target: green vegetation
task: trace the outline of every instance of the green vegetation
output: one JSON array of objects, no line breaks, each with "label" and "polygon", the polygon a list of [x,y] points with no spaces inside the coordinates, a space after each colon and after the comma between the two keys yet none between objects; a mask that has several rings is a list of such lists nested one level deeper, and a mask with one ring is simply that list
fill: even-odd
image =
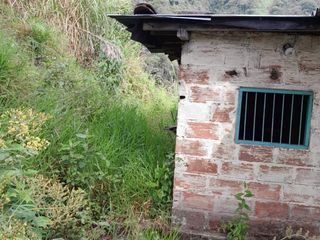
[{"label": "green vegetation", "polygon": [[[140,46],[130,40],[130,36],[121,26],[106,16],[107,12],[129,12],[131,5],[128,1],[104,1],[100,0],[62,1],[37,0],[9,1],[0,5],[0,209],[0,239],[51,239],[55,238],[72,239],[178,239],[177,234],[168,227],[171,204],[173,168],[174,137],[164,130],[165,126],[175,123],[176,99],[159,80],[155,81],[150,75],[152,66],[147,66],[147,73],[142,66],[143,59]],[[172,82],[175,72],[167,73]]]},{"label": "green vegetation", "polygon": [[[138,44],[134,43],[123,27],[107,17],[105,13],[127,13],[132,11],[130,0],[87,0],[71,1],[49,0],[7,0],[0,5],[0,239],[85,239],[163,239],[170,240],[180,238],[169,226],[172,189],[174,136],[164,131],[164,127],[175,123],[176,107],[175,92],[176,67],[161,55],[153,57],[147,56]],[[244,13],[265,13],[284,8],[285,0],[273,1],[227,1],[223,4],[217,1],[175,1],[170,0],[168,9],[176,11],[183,10]],[[246,233],[246,219],[242,212],[246,206],[241,200],[248,195],[239,195],[242,205],[237,212],[241,215],[229,227],[229,231],[239,231],[241,236]],[[314,1],[303,2],[299,11],[306,12],[314,8]],[[163,4],[154,0],[154,5],[160,8]]]},{"label": "green vegetation", "polygon": [[[148,2],[154,6],[160,12],[166,13],[179,12],[200,12],[205,13],[207,12],[219,14],[277,14],[298,15],[303,14],[310,15],[316,8],[320,6],[320,0],[251,0],[228,0],[224,1],[216,0],[197,0],[199,1],[191,0],[148,0]],[[139,0],[135,1],[139,3]]]},{"label": "green vegetation", "polygon": [[244,240],[246,239],[249,228],[249,216],[247,212],[251,210],[246,200],[254,196],[250,190],[248,190],[246,183],[245,185],[245,190],[235,195],[235,199],[236,198],[238,202],[238,206],[236,210],[235,211],[235,217],[230,221],[229,222],[222,225],[222,229],[227,233],[227,239],[230,240]]}]

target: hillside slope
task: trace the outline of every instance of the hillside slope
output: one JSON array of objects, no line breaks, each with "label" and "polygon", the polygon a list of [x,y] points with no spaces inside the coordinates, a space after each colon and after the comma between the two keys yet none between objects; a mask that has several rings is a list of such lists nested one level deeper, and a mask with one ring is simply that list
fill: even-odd
[{"label": "hillside slope", "polygon": [[166,226],[171,204],[171,199],[174,137],[163,129],[175,122],[176,102],[174,96],[152,78],[142,67],[144,60],[140,46],[130,40],[127,32],[114,21],[106,17],[105,12],[130,12],[130,1],[68,1],[50,0],[12,1],[8,0],[0,5],[0,189],[0,239],[108,239],[112,238],[141,239],[175,239],[176,234],[170,232]]}]

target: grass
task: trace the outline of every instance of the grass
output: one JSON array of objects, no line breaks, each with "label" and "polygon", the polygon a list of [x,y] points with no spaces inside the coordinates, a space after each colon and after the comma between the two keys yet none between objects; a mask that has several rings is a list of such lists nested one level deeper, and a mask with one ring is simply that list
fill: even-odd
[{"label": "grass", "polygon": [[[106,18],[105,13],[110,11],[123,12],[129,11],[129,2],[123,0],[106,2],[100,1],[81,1],[77,2],[40,0],[42,1],[9,1],[8,5],[1,5],[0,18],[0,86],[1,114],[8,109],[26,107],[52,116],[39,136],[50,141],[50,146],[38,154],[26,157],[19,166],[25,171],[34,170],[38,173],[72,188],[80,188],[84,190],[89,201],[88,208],[89,214],[80,224],[86,224],[87,231],[98,239],[102,236],[124,237],[130,239],[177,239],[178,235],[170,230],[169,223],[172,189],[174,136],[164,130],[165,126],[175,123],[176,104],[175,98],[164,89],[156,85],[154,80],[141,68],[140,47],[129,40],[129,35],[115,22]],[[79,239],[79,237],[64,236],[62,232],[53,229],[49,236],[63,237],[67,239]],[[98,37],[104,36],[109,51],[102,51]],[[112,59],[110,54],[114,50],[122,55]],[[0,218],[8,213],[0,211]],[[66,28],[70,29],[66,34],[62,33]]]},{"label": "grass", "polygon": [[57,28],[61,31],[66,33],[68,37],[69,45],[70,50],[74,53],[78,60],[84,63],[91,61],[96,53],[97,47],[100,44],[99,37],[107,36],[103,41],[112,49],[115,45],[111,43],[115,43],[117,47],[123,47],[123,44],[127,44],[128,35],[125,31],[121,31],[122,27],[112,20],[107,17],[106,13],[116,12],[117,13],[128,13],[131,9],[131,3],[127,0],[108,0],[110,1],[96,0],[92,1],[86,0],[73,1],[51,0],[24,0],[20,1],[8,0],[10,6],[21,14],[26,18],[35,18],[44,19],[48,24]]}]

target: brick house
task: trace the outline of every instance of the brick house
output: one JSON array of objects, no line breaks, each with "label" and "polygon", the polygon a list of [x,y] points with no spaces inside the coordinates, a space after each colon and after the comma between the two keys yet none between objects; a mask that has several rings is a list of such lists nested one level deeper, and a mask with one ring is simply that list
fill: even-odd
[{"label": "brick house", "polygon": [[125,25],[132,34],[133,39],[142,43],[152,52],[163,52],[168,54],[171,59],[177,59],[180,64],[180,97],[178,117],[174,186],[173,221],[185,232],[210,236],[217,231],[219,223],[232,217],[237,204],[234,195],[243,190],[245,181],[255,196],[249,200],[251,225],[251,235],[257,239],[270,239],[290,225],[296,228],[302,227],[315,233],[320,234],[320,29],[320,19],[317,12],[315,16],[234,16],[212,15],[159,15],[150,7],[140,8],[139,14],[128,16],[112,16]]}]

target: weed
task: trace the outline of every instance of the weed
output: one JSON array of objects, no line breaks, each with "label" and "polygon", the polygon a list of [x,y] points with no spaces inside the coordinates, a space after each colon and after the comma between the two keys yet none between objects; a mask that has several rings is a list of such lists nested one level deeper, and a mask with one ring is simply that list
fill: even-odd
[{"label": "weed", "polygon": [[30,109],[11,109],[0,115],[0,161],[1,159],[0,165],[4,168],[9,166],[14,167],[20,166],[21,167],[25,160],[31,157],[40,154],[38,153],[47,148],[50,143],[48,140],[38,137],[39,132],[46,121],[48,120],[49,116],[43,113],[38,113]]},{"label": "weed", "polygon": [[85,214],[87,203],[84,192],[80,189],[76,190],[63,185],[59,182],[39,175],[13,175],[8,171],[3,173],[2,178],[6,179],[10,179],[0,193],[6,199],[5,203],[2,207],[2,214],[8,217],[7,223],[2,226],[4,232],[11,228],[15,228],[20,225],[14,226],[10,225],[12,220],[21,221],[40,237],[59,236],[67,235],[68,236],[81,234],[81,231],[77,233],[77,227],[81,222],[81,215]]},{"label": "weed", "polygon": [[222,225],[222,229],[227,233],[227,239],[230,240],[245,240],[248,232],[249,227],[248,223],[249,221],[249,217],[247,211],[250,211],[250,208],[247,203],[247,198],[250,198],[254,196],[251,191],[249,191],[245,183],[245,189],[244,191],[237,194],[235,196],[238,202],[238,206],[235,212],[236,216],[229,222],[225,224]]},{"label": "weed", "polygon": [[163,234],[156,231],[152,229],[147,229],[147,230],[140,232],[138,236],[138,239],[145,240],[178,240],[179,238],[179,234],[176,232],[171,232],[167,234]]},{"label": "weed", "polygon": [[96,65],[97,71],[97,80],[103,85],[101,86],[105,88],[110,92],[115,92],[119,87],[124,73],[123,64],[121,61],[107,58],[105,56],[101,56],[98,61]]}]

